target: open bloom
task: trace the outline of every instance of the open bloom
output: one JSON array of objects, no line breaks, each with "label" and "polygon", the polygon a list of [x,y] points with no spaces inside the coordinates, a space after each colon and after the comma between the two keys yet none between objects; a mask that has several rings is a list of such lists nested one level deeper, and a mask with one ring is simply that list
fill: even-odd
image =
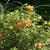
[{"label": "open bloom", "polygon": [[26,21],[25,22],[27,27],[31,26],[31,20],[30,19],[26,19]]},{"label": "open bloom", "polygon": [[43,48],[44,45],[42,43],[38,43],[37,46],[37,48]]},{"label": "open bloom", "polygon": [[23,28],[21,27],[23,26],[21,21],[20,20],[17,24],[17,28],[19,29]]},{"label": "open bloom", "polygon": [[33,11],[33,6],[31,6],[29,5],[26,10],[29,14],[30,13]]}]

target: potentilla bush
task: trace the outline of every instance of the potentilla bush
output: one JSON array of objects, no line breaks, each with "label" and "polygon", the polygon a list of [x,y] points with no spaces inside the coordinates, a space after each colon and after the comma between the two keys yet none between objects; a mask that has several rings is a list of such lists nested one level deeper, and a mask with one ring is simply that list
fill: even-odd
[{"label": "potentilla bush", "polygon": [[41,16],[36,13],[34,9],[34,6],[33,6],[26,4],[20,7],[20,8],[15,10],[12,12],[4,13],[0,14],[0,48],[10,48],[15,46],[16,47],[20,49],[18,50],[28,50],[30,48],[43,48],[45,43],[46,43],[47,37],[50,32],[50,21],[44,21]]}]

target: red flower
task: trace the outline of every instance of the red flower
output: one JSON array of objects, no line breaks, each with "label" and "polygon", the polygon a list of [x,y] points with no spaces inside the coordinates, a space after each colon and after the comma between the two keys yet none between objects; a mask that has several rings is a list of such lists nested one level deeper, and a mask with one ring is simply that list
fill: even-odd
[{"label": "red flower", "polygon": [[20,20],[17,24],[17,28],[19,29],[23,28],[21,27],[23,26],[21,21]]},{"label": "red flower", "polygon": [[0,40],[6,39],[5,38],[5,37],[1,32],[0,34]]}]

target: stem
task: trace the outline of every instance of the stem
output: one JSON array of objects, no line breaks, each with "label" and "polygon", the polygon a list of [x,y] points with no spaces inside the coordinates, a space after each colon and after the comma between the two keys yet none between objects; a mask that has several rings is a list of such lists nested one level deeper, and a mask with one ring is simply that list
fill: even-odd
[{"label": "stem", "polygon": [[22,6],[24,4],[18,1],[13,1],[13,3],[17,3],[21,5]]},{"label": "stem", "polygon": [[36,9],[40,7],[50,7],[50,5],[40,5],[38,6],[37,6],[33,9]]},{"label": "stem", "polygon": [[6,7],[10,0],[7,0],[7,1],[4,8],[5,8],[4,10],[6,13]]},{"label": "stem", "polygon": [[10,0],[7,0],[6,5],[8,4]]}]

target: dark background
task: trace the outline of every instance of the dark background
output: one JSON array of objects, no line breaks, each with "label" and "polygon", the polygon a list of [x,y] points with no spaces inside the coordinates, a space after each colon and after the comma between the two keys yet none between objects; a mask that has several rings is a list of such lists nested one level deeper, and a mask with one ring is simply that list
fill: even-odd
[{"label": "dark background", "polygon": [[[50,6],[50,0],[9,0],[9,3],[13,3],[11,2],[16,1],[17,2],[18,1],[24,4],[27,3],[28,3],[35,6],[44,5],[49,4]],[[44,20],[50,20],[50,7],[45,6],[47,7],[45,7],[41,6],[43,7],[38,7],[35,11],[42,16]],[[8,1],[6,0],[0,0],[1,3],[4,4]],[[14,2],[12,5],[9,6],[12,7],[14,6],[15,8],[15,6]],[[21,6],[20,3],[19,6]],[[18,6],[18,3],[17,4]],[[9,9],[9,8],[8,7],[8,9]]]},{"label": "dark background", "polygon": [[[18,1],[24,3],[22,4],[27,3],[36,5],[43,4],[50,4],[50,0],[10,0],[10,2],[14,1]],[[0,2],[4,3],[5,2],[8,0],[0,0]]]}]

